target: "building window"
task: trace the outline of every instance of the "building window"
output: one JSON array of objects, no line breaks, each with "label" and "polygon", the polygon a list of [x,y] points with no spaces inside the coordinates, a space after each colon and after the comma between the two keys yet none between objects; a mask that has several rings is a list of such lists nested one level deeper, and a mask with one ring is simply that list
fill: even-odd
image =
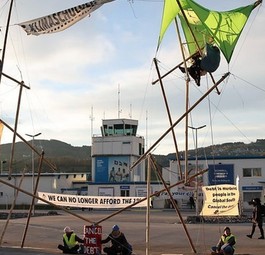
[{"label": "building window", "polygon": [[263,176],[261,174],[261,168],[243,168],[243,177],[259,177]]},{"label": "building window", "polygon": [[130,194],[129,190],[121,190],[120,193],[122,197],[129,197],[130,195]]},{"label": "building window", "polygon": [[249,203],[251,201],[255,198],[260,198],[262,194],[260,193],[262,192],[258,192],[252,191],[254,192],[243,192],[243,202]]}]

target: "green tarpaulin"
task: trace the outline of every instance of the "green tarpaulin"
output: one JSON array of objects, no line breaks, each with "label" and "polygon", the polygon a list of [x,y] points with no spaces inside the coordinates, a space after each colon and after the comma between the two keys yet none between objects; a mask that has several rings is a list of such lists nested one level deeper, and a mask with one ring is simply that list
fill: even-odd
[{"label": "green tarpaulin", "polygon": [[[210,10],[202,6],[191,0],[181,0],[179,2],[184,12],[186,18],[185,19],[176,0],[165,0],[164,8],[159,39],[159,44],[160,44],[165,33],[172,20],[178,16],[181,22],[181,24],[186,40],[190,54],[192,54],[198,50],[194,37],[194,35],[199,46],[201,48],[212,38],[215,44],[220,48],[228,63],[230,62],[234,49],[242,31],[247,21],[249,16],[254,8],[261,3],[261,0],[251,5],[246,6],[231,10],[222,12]],[[191,30],[194,32],[192,36]]]}]

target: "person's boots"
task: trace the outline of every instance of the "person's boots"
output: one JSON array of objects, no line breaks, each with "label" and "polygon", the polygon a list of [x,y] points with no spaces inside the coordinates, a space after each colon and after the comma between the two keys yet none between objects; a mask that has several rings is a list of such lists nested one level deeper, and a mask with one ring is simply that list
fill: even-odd
[{"label": "person's boots", "polygon": [[249,237],[247,238],[252,238],[253,235],[255,231],[255,226],[253,224],[251,234],[245,236]]},{"label": "person's boots", "polygon": [[185,73],[186,72],[184,67],[179,66],[180,71],[183,73]]},{"label": "person's boots", "polygon": [[62,250],[63,252],[64,250],[64,246],[60,244],[58,245],[58,249]]},{"label": "person's boots", "polygon": [[262,228],[260,229],[261,235],[258,239],[264,239],[264,230]]}]

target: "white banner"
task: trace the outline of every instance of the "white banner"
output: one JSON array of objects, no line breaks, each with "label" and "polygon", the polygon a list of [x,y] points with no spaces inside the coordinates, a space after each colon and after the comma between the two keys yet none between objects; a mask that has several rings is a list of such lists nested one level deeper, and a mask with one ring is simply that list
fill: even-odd
[{"label": "white banner", "polygon": [[239,192],[236,185],[217,185],[213,186],[206,186],[202,187],[202,190],[204,194],[204,201],[203,208],[200,214],[202,216],[238,216],[239,214],[239,210],[238,206],[239,200]]},{"label": "white banner", "polygon": [[[103,208],[107,209],[112,208],[123,208],[133,204],[137,202],[138,201],[143,199],[143,197],[121,197],[99,196],[85,196],[77,195],[61,194],[41,192],[38,192],[38,196],[43,199],[56,205],[67,207],[90,208]],[[147,205],[147,200],[144,201],[139,203],[134,207],[146,207]],[[45,204],[45,202],[38,200],[39,205],[40,204]]]},{"label": "white banner", "polygon": [[88,15],[95,10],[100,7],[105,3],[113,1],[114,0],[97,0],[82,4],[72,8],[55,13],[39,18],[21,23],[17,24],[22,27],[28,35],[38,35],[50,33],[60,32],[73,25]]}]

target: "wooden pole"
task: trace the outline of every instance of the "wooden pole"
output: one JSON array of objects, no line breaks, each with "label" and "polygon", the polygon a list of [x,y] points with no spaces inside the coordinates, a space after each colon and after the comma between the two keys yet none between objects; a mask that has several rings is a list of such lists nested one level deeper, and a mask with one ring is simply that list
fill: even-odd
[{"label": "wooden pole", "polygon": [[[196,55],[198,54],[197,52],[193,54],[187,58],[185,58],[185,61],[180,62],[180,63],[167,72],[163,75],[162,74],[161,79],[165,78],[167,76],[177,69],[184,63],[191,59]],[[152,82],[152,85],[155,85],[159,80],[160,79],[156,79],[156,80]]]},{"label": "wooden pole", "polygon": [[[147,197],[143,197],[145,198],[139,200],[133,204],[126,206],[128,207],[123,208],[104,218],[96,222],[95,225],[97,225],[101,223],[102,222],[106,221],[106,220],[111,218],[128,209],[131,208],[144,201],[147,200]],[[198,175],[201,175],[208,171],[208,169],[209,168],[201,170],[198,174],[195,174],[189,177],[187,181],[188,182],[194,178]],[[160,193],[166,191],[165,187],[164,189],[161,190],[154,193],[150,195],[150,197],[159,196]],[[168,188],[170,189],[174,187],[184,183],[184,180],[182,180],[174,184],[169,186]]]},{"label": "wooden pole", "polygon": [[[161,89],[165,104],[169,121],[171,127],[173,124],[170,111],[164,88],[160,73],[157,62],[156,58],[154,58],[154,61],[157,73],[159,78],[160,84]],[[175,129],[172,129],[172,133],[174,145],[175,146],[176,158],[178,163],[179,169],[179,173],[181,180],[182,178],[182,172],[180,164],[179,152],[177,143],[176,136],[174,130]]]},{"label": "wooden pole", "polygon": [[11,147],[11,153],[9,165],[9,174],[8,178],[11,179],[12,172],[12,168],[14,153],[15,142],[17,130],[18,120],[19,115],[20,107],[21,100],[23,87],[27,87],[23,85],[20,85],[20,89],[19,92],[17,108],[16,112],[15,125],[13,135],[13,139]]},{"label": "wooden pole", "polygon": [[20,191],[21,192],[25,194],[41,201],[57,208],[64,211],[65,212],[74,216],[77,218],[78,218],[85,221],[86,222],[88,222],[92,224],[96,223],[88,219],[72,212],[68,210],[61,206],[55,204],[42,198],[27,191],[20,188],[5,181],[1,179],[0,178],[0,183],[4,184],[15,189]]},{"label": "wooden pole", "polygon": [[189,234],[186,226],[182,216],[178,207],[175,200],[174,200],[173,196],[164,179],[162,175],[161,170],[160,170],[155,162],[154,158],[151,155],[151,161],[154,166],[159,177],[161,181],[162,181],[165,188],[170,198],[170,200],[173,206],[176,211],[184,229],[185,233],[187,237],[191,247],[194,253],[196,253],[196,250],[193,243],[191,238]]},{"label": "wooden pole", "polygon": [[[7,228],[12,215],[12,213],[14,209],[19,192],[19,190],[16,190],[16,191],[12,205],[10,209],[9,214],[4,227],[1,235],[0,242],[0,248],[2,245],[3,239]],[[24,174],[26,169],[24,169],[23,172],[22,176],[20,180],[19,185],[18,187],[20,188],[22,184],[22,182],[24,178]]]},{"label": "wooden pole", "polygon": [[186,15],[183,9],[179,0],[176,0],[177,3],[183,16],[186,23],[189,28],[190,32],[197,47],[197,49],[199,52],[202,57],[202,52],[201,48],[200,48],[197,40],[192,29],[191,28]]},{"label": "wooden pole", "polygon": [[30,89],[30,87],[25,85],[24,82],[25,81],[19,81],[12,77],[4,73],[2,73],[3,76],[15,82],[16,83],[17,83],[27,88],[28,89]]},{"label": "wooden pole", "polygon": [[[27,145],[39,156],[41,156],[41,154],[29,143],[19,134],[17,133],[15,134]],[[50,166],[53,171],[57,171],[57,167],[50,162],[46,159],[44,157],[44,162],[48,165]],[[1,119],[0,118],[0,122],[2,122],[7,128],[13,132],[15,131],[5,122]]]},{"label": "wooden pole", "polygon": [[29,210],[28,214],[27,221],[24,231],[23,238],[22,236],[21,248],[25,247],[24,246],[24,244],[28,228],[29,222],[30,222],[30,218],[32,214],[33,209],[35,201],[35,197],[34,197],[36,194],[38,186],[40,176],[42,167],[43,160],[44,156],[44,152],[42,151],[39,163],[38,171],[38,175],[36,184],[34,188],[34,191],[31,204]]},{"label": "wooden pole", "polygon": [[1,81],[3,68],[5,58],[5,54],[6,50],[7,42],[8,35],[10,22],[11,16],[13,5],[14,0],[11,0],[9,10],[8,17],[7,21],[5,34],[4,41],[3,49],[2,53],[2,57],[0,61],[0,83],[1,85]]},{"label": "wooden pole", "polygon": [[[179,29],[176,18],[175,19],[175,24],[177,31],[178,38],[180,45],[181,52],[184,64],[186,75],[186,85],[185,104],[185,108],[187,112],[189,105],[189,89],[190,79],[186,61],[185,60],[185,56],[182,42]],[[185,158],[185,168],[184,166],[185,171],[184,178],[186,183],[187,178],[188,168],[188,119],[189,115],[187,114],[185,118]]]},{"label": "wooden pole", "polygon": [[138,160],[137,159],[131,167],[131,170],[136,166],[144,159],[145,159],[148,154],[153,150],[164,137],[178,124],[182,121],[185,116],[191,112],[199,103],[203,100],[219,85],[230,73],[228,72],[224,74],[220,80],[216,83],[202,96],[184,113],[171,127],[167,129],[161,137],[151,146],[149,148],[145,153],[140,156]]},{"label": "wooden pole", "polygon": [[148,165],[147,172],[147,202],[146,219],[146,255],[149,255],[150,249],[150,201],[151,187],[150,183],[151,179],[151,162],[150,153],[149,156],[147,158]]}]

